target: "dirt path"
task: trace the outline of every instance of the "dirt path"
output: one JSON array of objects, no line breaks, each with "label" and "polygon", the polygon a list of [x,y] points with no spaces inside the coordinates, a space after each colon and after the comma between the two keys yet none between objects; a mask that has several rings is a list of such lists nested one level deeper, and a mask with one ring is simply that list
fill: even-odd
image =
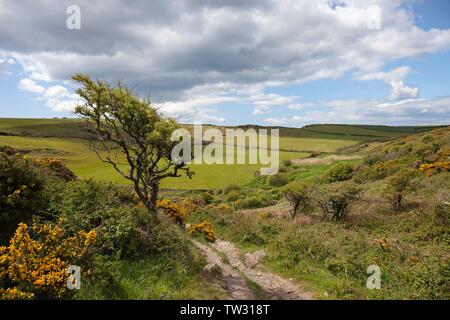
[{"label": "dirt path", "polygon": [[327,165],[333,162],[334,161],[343,161],[359,159],[362,157],[358,155],[341,155],[333,154],[335,155],[330,155],[322,158],[314,157],[307,158],[303,158],[292,160],[292,162],[296,165],[308,166],[315,165]]},{"label": "dirt path", "polygon": [[[259,265],[253,255],[247,255],[248,260],[246,265],[241,259],[241,253],[237,247],[232,243],[226,241],[218,240],[213,244],[209,245],[205,245],[198,242],[193,242],[204,254],[209,264],[204,268],[209,270],[217,268],[222,277],[223,286],[229,293],[231,299],[255,299],[255,295],[248,285],[248,280],[258,285],[264,291],[264,295],[270,299],[289,300],[309,300],[313,299],[313,294],[309,292],[305,292],[302,287],[295,283],[271,272]],[[226,257],[226,261],[221,260],[221,255]],[[258,251],[255,255],[262,253]]]},{"label": "dirt path", "polygon": [[220,273],[221,277],[220,281],[222,282],[221,284],[228,293],[231,300],[252,300],[256,299],[256,297],[251,289],[249,288],[245,279],[238,271],[228,264],[223,262],[221,258],[216,251],[213,250],[210,246],[200,243],[196,241],[193,241],[194,245],[201,250],[204,255],[206,259],[208,264],[205,268],[210,270],[208,271],[213,271],[215,269]]}]

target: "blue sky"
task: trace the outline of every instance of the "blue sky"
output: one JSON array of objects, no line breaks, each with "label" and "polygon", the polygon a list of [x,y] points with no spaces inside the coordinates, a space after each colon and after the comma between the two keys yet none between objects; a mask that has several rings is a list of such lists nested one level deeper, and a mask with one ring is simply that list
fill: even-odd
[{"label": "blue sky", "polygon": [[[354,0],[340,1],[322,0],[313,5],[306,1],[262,1],[234,2],[218,1],[213,5],[194,8],[200,4],[188,0],[180,6],[171,7],[164,1],[155,1],[147,11],[119,0],[112,7],[102,8],[105,2],[71,1],[81,8],[81,30],[68,30],[65,26],[67,2],[59,1],[50,6],[48,1],[37,1],[27,7],[14,1],[0,0],[0,19],[7,27],[0,34],[0,117],[71,117],[74,106],[83,101],[73,93],[76,86],[70,80],[70,75],[79,71],[109,80],[122,79],[142,94],[149,89],[155,102],[167,115],[182,116],[183,121],[234,125],[251,123],[267,125],[301,126],[312,123],[356,123],[400,125],[450,124],[450,2],[445,0],[401,1],[376,0],[372,2],[380,9],[380,30],[371,30],[366,27],[367,2]],[[26,17],[12,17],[8,12],[24,12]],[[155,16],[140,14],[151,11]],[[110,13],[102,16],[106,9]]]}]

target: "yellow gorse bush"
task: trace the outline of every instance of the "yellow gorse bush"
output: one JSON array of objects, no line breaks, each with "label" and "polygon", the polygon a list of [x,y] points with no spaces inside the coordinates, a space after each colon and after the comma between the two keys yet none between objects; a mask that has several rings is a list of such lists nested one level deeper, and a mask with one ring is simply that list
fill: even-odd
[{"label": "yellow gorse bush", "polygon": [[11,300],[30,300],[34,299],[34,294],[21,291],[15,287],[13,288],[9,288],[5,290],[4,289],[0,289],[0,299]]},{"label": "yellow gorse bush", "polygon": [[96,241],[96,231],[81,232],[71,237],[67,237],[64,229],[56,225],[44,224],[37,224],[29,227],[25,224],[21,223],[11,239],[8,247],[0,247],[0,280],[4,279],[18,287],[4,290],[0,292],[0,298],[15,298],[38,296],[53,298],[63,298],[67,292],[66,282],[68,276],[66,272],[68,266],[79,262],[91,245]]},{"label": "yellow gorse bush", "polygon": [[209,221],[203,221],[203,222],[196,224],[191,225],[187,230],[188,234],[192,236],[202,235],[208,242],[214,242],[216,239],[214,231],[212,225]]},{"label": "yellow gorse bush", "polygon": [[54,166],[61,165],[62,163],[60,160],[52,158],[44,158],[40,159],[34,159],[33,161],[37,164],[45,166]]},{"label": "yellow gorse bush", "polygon": [[72,181],[77,179],[76,175],[69,169],[66,167],[62,161],[57,159],[51,158],[43,158],[41,159],[33,159],[34,164],[35,164],[44,169],[44,171],[52,172],[58,176],[66,181]]},{"label": "yellow gorse bush", "polygon": [[433,163],[427,164],[422,164],[419,169],[421,171],[426,175],[428,176],[432,176],[436,174],[441,172],[450,171],[450,162],[437,162]]},{"label": "yellow gorse bush", "polygon": [[186,212],[184,208],[180,205],[167,199],[157,200],[157,207],[170,217],[170,219],[177,223],[181,225],[184,225],[184,223]]}]

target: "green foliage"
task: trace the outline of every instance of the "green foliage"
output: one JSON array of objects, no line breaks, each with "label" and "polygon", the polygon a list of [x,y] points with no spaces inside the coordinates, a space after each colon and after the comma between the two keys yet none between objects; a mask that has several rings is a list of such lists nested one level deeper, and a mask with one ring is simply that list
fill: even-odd
[{"label": "green foliage", "polygon": [[260,208],[268,206],[273,205],[276,203],[275,197],[272,196],[272,197],[264,193],[258,193],[258,194],[251,196],[245,197],[247,198],[237,200],[235,203],[235,207],[238,209],[245,209]]},{"label": "green foliage", "polygon": [[342,162],[333,166],[324,173],[322,177],[322,181],[325,183],[331,183],[345,181],[351,179],[353,174],[353,166],[348,163]]},{"label": "green foliage", "polygon": [[267,181],[268,185],[274,187],[281,187],[287,184],[288,184],[289,180],[287,176],[284,174],[276,174],[274,175],[268,176]]},{"label": "green foliage", "polygon": [[69,169],[67,167],[62,161],[56,159],[50,158],[46,158],[44,159],[40,159],[34,160],[35,164],[40,167],[40,170],[46,175],[57,179],[67,181],[65,182],[77,180],[77,176]]},{"label": "green foliage", "polygon": [[[401,243],[394,243],[389,238],[388,242],[391,246],[385,251],[361,230],[353,230],[341,224],[323,223],[300,228],[292,228],[281,233],[272,243],[270,259],[271,264],[278,270],[290,270],[290,276],[294,275],[301,279],[311,279],[321,292],[326,291],[334,297],[340,299],[449,299],[449,267],[443,249],[436,247],[426,255],[420,255],[415,247]],[[369,291],[365,288],[366,272],[367,267],[374,264],[379,265],[382,271],[382,290]],[[372,229],[374,233],[380,230]]]},{"label": "green foliage", "polygon": [[397,160],[393,160],[389,161],[380,161],[376,162],[369,166],[364,165],[360,167],[355,170],[355,174],[353,176],[354,181],[358,183],[365,183],[383,179],[399,171],[402,167]]},{"label": "green foliage", "polygon": [[13,148],[9,146],[0,146],[0,153],[2,153],[8,156],[12,156],[17,154],[18,152]]},{"label": "green foliage", "polygon": [[282,165],[285,167],[291,167],[293,164],[294,163],[290,160],[284,160],[283,162],[282,160]]},{"label": "green foliage", "polygon": [[225,201],[229,203],[234,202],[241,198],[242,194],[241,192],[237,190],[232,190],[234,191],[230,191],[225,198]]},{"label": "green foliage", "polygon": [[226,195],[227,195],[234,191],[239,191],[241,189],[238,185],[234,184],[230,184],[223,188],[223,194]]},{"label": "green foliage", "polygon": [[437,225],[443,226],[447,227],[450,226],[450,204],[449,202],[441,201],[436,207],[434,210],[434,220]]},{"label": "green foliage", "polygon": [[384,194],[391,204],[394,210],[398,211],[402,209],[403,205],[404,198],[410,193],[415,190],[416,185],[413,180],[417,173],[414,169],[405,169],[400,171],[394,175],[389,178],[386,185],[384,189]]},{"label": "green foliage", "polygon": [[4,153],[0,153],[0,243],[5,243],[10,237],[20,222],[30,223],[33,215],[43,214],[46,204],[46,200],[44,196],[44,184],[45,178],[34,165],[32,161],[24,158],[19,155],[8,155]]},{"label": "green foliage", "polygon": [[201,198],[204,204],[210,204],[215,201],[214,195],[210,192],[204,192],[203,194],[202,192]]},{"label": "green foliage", "polygon": [[111,184],[101,183],[90,180],[85,181],[78,181],[69,183],[65,189],[63,189],[59,198],[52,202],[52,207],[53,211],[60,210],[59,217],[64,228],[69,232],[74,234],[81,231],[95,230],[97,234],[96,251],[99,255],[106,256],[113,259],[119,259],[125,256],[129,257],[137,255],[138,243],[138,235],[136,221],[136,217],[142,209],[122,205],[120,195],[121,189]]},{"label": "green foliage", "polygon": [[214,283],[207,273],[202,272],[205,263],[201,256],[190,250],[190,256],[180,258],[173,254],[166,252],[156,255],[149,255],[144,258],[137,260],[125,260],[121,261],[118,267],[118,272],[111,285],[107,287],[98,282],[84,283],[79,291],[75,294],[75,299],[80,300],[168,300],[178,299],[180,300],[211,299],[223,299],[225,298],[219,289],[215,287]]},{"label": "green foliage", "polygon": [[311,199],[311,185],[306,182],[293,182],[288,185],[282,189],[282,191],[285,197],[289,202],[290,206],[290,214],[294,220],[298,213],[304,213],[308,207],[310,203]]},{"label": "green foliage", "polygon": [[354,184],[350,182],[344,182],[342,183],[337,183],[329,185],[322,186],[317,190],[316,194],[316,198],[319,205],[322,211],[324,218],[333,221],[340,221],[345,219],[349,211],[351,204],[357,200],[361,189]]}]

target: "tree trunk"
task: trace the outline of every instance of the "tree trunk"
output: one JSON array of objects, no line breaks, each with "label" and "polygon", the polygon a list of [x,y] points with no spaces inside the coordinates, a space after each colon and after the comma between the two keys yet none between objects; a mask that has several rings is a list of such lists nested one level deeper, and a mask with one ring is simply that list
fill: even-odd
[{"label": "tree trunk", "polygon": [[396,210],[400,210],[402,209],[402,205],[403,195],[400,193],[396,195],[395,204],[395,208]]},{"label": "tree trunk", "polygon": [[149,198],[148,194],[144,194],[140,188],[137,182],[134,183],[134,188],[137,195],[141,201],[145,206],[150,213],[156,218],[157,216],[157,197],[159,190],[159,184],[154,184],[156,185],[151,186],[151,194]]},{"label": "tree trunk", "polygon": [[148,208],[151,211],[156,215],[157,207],[157,202],[159,190],[159,183],[156,183],[151,186],[151,193],[150,198],[148,202],[149,205]]}]

